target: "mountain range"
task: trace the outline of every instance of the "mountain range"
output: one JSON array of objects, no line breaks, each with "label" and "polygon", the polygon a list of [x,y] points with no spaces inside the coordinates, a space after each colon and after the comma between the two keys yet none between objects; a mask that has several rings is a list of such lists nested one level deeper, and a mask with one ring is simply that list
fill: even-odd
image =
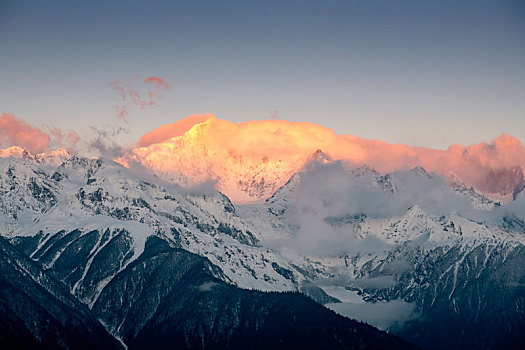
[{"label": "mountain range", "polygon": [[[518,170],[499,176],[509,184],[501,191],[507,195],[490,198],[482,190],[464,184],[458,174],[430,172],[421,167],[385,172],[332,157],[319,150],[295,161],[275,163],[263,157],[257,162],[232,156],[232,161],[242,165],[225,180],[217,180],[218,189],[236,187],[231,192],[244,194],[239,202],[216,190],[213,182],[190,183],[168,169],[162,172],[151,162],[152,173],[140,162],[125,161],[128,168],[107,159],[73,156],[64,151],[36,155],[17,147],[0,151],[0,210],[3,284],[2,322],[0,342],[25,346],[76,348],[115,347],[267,348],[272,347],[359,348],[409,348],[411,343],[424,348],[520,348],[525,341],[525,198]],[[367,322],[378,329],[351,319]]]}]

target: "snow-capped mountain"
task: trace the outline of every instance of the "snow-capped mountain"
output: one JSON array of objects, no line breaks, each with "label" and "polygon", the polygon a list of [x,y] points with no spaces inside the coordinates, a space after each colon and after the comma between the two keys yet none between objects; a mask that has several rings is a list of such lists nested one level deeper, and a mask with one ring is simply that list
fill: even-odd
[{"label": "snow-capped mountain", "polygon": [[201,142],[201,140],[210,138],[215,132],[214,128],[215,118],[195,125],[186,133],[167,142],[154,144],[148,147],[136,148],[133,153],[122,157],[118,161],[126,165],[137,163],[154,170],[158,177],[174,183],[185,185],[192,185],[207,181],[217,181],[218,189],[226,192],[235,202],[245,202],[263,199],[268,197],[283,184],[305,161],[300,155],[288,160],[276,159],[262,154],[258,157],[245,156],[234,149],[225,149]]},{"label": "snow-capped mountain", "polygon": [[[347,316],[359,317],[363,310],[399,306],[408,311],[387,322],[363,318],[425,347],[431,347],[441,331],[475,332],[475,328],[497,330],[503,338],[490,338],[494,346],[518,344],[520,331],[524,330],[523,309],[525,273],[521,262],[525,256],[524,197],[519,195],[512,203],[501,204],[462,184],[457,178],[447,179],[418,167],[411,170],[382,174],[367,166],[356,167],[349,163],[332,160],[321,152],[315,152],[301,171],[294,174],[262,204],[233,205],[227,197],[208,186],[188,189],[147,174],[131,170],[111,161],[64,155],[60,165],[42,161],[22,150],[0,160],[0,206],[2,233],[14,245],[68,287],[70,292],[99,315],[112,334],[130,342],[142,340],[133,337],[158,316],[140,320],[130,311],[119,316],[107,310],[122,310],[137,301],[121,306],[124,294],[117,298],[112,290],[123,284],[132,291],[131,281],[144,280],[148,265],[166,271],[156,256],[152,261],[146,246],[148,241],[158,237],[166,247],[161,250],[181,249],[206,259],[206,278],[239,287],[264,291],[299,291]],[[480,348],[482,343],[468,343],[466,339],[486,339],[480,334],[475,337],[451,337],[451,343],[435,343],[437,347],[462,345]],[[138,307],[149,312],[170,299],[157,299]],[[504,323],[496,314],[505,309]]]},{"label": "snow-capped mountain", "polygon": [[13,146],[5,149],[0,149],[0,158],[15,158],[27,160],[43,165],[47,165],[56,166],[60,165],[64,161],[72,156],[64,149],[60,149],[44,153],[34,154],[23,148],[18,146]]},{"label": "snow-capped mountain", "polygon": [[[236,346],[259,348],[270,346],[297,346],[329,341],[336,348],[351,348],[357,346],[407,348],[409,344],[372,328],[341,317],[297,293],[286,294],[264,293],[245,289],[296,291],[301,288],[306,278],[290,266],[289,262],[278,253],[263,247],[244,221],[236,214],[236,210],[227,197],[215,191],[191,192],[178,187],[155,184],[137,176],[114,162],[71,156],[55,169],[39,163],[30,157],[2,159],[2,186],[5,190],[2,203],[2,236],[7,237],[18,253],[49,274],[54,281],[88,307],[114,337],[131,348],[143,348],[151,345],[151,335],[161,344],[170,344],[176,347],[192,347],[203,343],[211,347]],[[314,285],[308,285],[305,290],[327,300],[336,301]],[[18,317],[23,310],[9,310],[7,317]],[[42,341],[33,329],[28,331]],[[167,314],[158,314],[155,310],[164,310]],[[197,317],[196,310],[201,310],[202,315]]]},{"label": "snow-capped mountain", "polygon": [[[105,253],[104,248],[114,243],[121,249],[127,247],[122,256],[117,257],[115,274],[131,258],[141,254],[147,236],[161,235],[183,248],[210,258],[212,262],[221,266],[230,280],[240,286],[268,290],[294,290],[294,283],[272,268],[272,263],[283,265],[278,259],[270,261],[273,253],[266,253],[248,227],[238,216],[228,198],[217,192],[198,194],[186,192],[180,188],[168,188],[137,178],[125,168],[115,163],[92,159],[72,157],[52,171],[46,171],[31,161],[16,159],[4,160],[6,169],[2,186],[10,196],[3,196],[1,209],[5,216],[3,220],[7,229],[5,234],[12,236],[29,236],[34,242],[34,250],[28,253],[36,259],[44,259],[43,263],[49,268],[61,261],[58,257],[74,247],[69,244],[74,241],[85,249],[86,259],[81,265],[84,270],[79,272],[75,279],[70,275],[72,289],[83,290],[82,283],[87,283],[84,277],[98,253]],[[101,276],[96,283],[92,281],[84,288],[95,292],[107,276]],[[89,302],[96,296],[96,292],[83,301]]]},{"label": "snow-capped mountain", "polygon": [[473,187],[479,192],[497,201],[509,201],[516,197],[524,188],[525,149],[519,140],[504,133],[491,142],[468,146],[454,145],[445,150],[438,150],[399,144],[394,145],[376,140],[367,140],[351,135],[336,135],[333,130],[315,124],[282,120],[268,120],[234,123],[207,114],[183,119],[175,123],[165,125],[143,136],[139,147],[130,150],[116,161],[127,166],[139,165],[154,171],[160,178],[180,184],[193,185],[208,182],[216,183],[218,189],[225,194],[235,203],[261,202],[273,195],[276,190],[285,184],[292,175],[300,171],[318,151],[328,159],[344,161],[357,166],[368,165],[383,174],[419,167],[446,177],[452,174],[469,188]]},{"label": "snow-capped mountain", "polygon": [[[237,211],[257,228],[253,232],[273,232],[266,236],[257,236],[263,245],[284,246],[307,258],[308,263],[296,265],[313,276],[313,280],[331,296],[339,298],[343,303],[329,305],[345,315],[361,315],[370,322],[382,323],[381,313],[399,313],[398,319],[387,323],[390,330],[425,348],[467,347],[474,348],[518,347],[523,343],[525,291],[523,287],[525,250],[525,203],[521,197],[509,204],[496,203],[471,188],[417,168],[407,172],[380,174],[368,167],[349,168],[342,162],[323,164],[311,164],[295,176],[263,204],[241,207]],[[380,314],[375,320],[366,317],[374,313]],[[442,333],[451,333],[452,337],[441,338]]]}]

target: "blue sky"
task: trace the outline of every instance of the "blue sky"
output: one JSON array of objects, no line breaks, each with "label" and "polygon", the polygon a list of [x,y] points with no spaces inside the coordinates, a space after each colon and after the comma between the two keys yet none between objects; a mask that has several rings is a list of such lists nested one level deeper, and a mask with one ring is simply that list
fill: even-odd
[{"label": "blue sky", "polygon": [[[459,142],[467,144],[490,140],[505,131],[525,142],[525,4],[521,1],[227,1],[48,1],[2,0],[0,6],[0,112],[8,112],[36,126],[58,126],[84,132],[90,126],[125,126],[132,131],[122,138],[130,143],[148,130],[192,114],[209,112],[233,122],[274,117],[295,121],[308,121],[332,128],[339,134],[352,134],[368,138],[440,148]],[[108,84],[116,79],[126,80],[137,77],[162,76],[172,87],[156,108],[130,110],[127,124],[116,118],[114,108],[118,97]]]}]

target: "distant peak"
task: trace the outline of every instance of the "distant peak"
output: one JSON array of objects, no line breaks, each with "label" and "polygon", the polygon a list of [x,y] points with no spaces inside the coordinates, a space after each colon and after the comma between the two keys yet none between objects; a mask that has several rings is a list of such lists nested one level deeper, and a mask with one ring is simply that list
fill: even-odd
[{"label": "distant peak", "polygon": [[66,159],[71,157],[70,153],[64,149],[59,149],[47,152],[36,154],[32,153],[26,149],[19,146],[12,146],[5,149],[0,149],[0,158],[7,158],[12,157],[14,158],[32,161],[38,163],[54,164],[58,165]]},{"label": "distant peak", "polygon": [[430,174],[421,166],[417,166],[413,168],[412,167],[411,172],[412,172],[419,176],[424,176],[422,177],[430,178]]},{"label": "distant peak", "polygon": [[12,157],[24,159],[27,158],[34,158],[33,154],[27,150],[19,146],[12,146],[5,149],[1,149],[0,152],[0,158],[7,158]]},{"label": "distant peak", "polygon": [[62,148],[59,148],[59,149],[43,153],[38,154],[37,156],[42,158],[61,157],[66,158],[70,158],[71,156],[71,154],[66,150]]},{"label": "distant peak", "polygon": [[332,161],[331,157],[327,154],[323,152],[319,147],[318,149],[307,158],[307,163],[314,161],[320,162],[323,163],[327,163],[331,161]]},{"label": "distant peak", "polygon": [[467,187],[465,183],[454,173],[452,172],[448,172],[444,177],[448,185],[452,187],[452,188],[459,189],[463,188],[466,189]]},{"label": "distant peak", "polygon": [[356,178],[365,176],[370,175],[379,175],[379,173],[374,169],[367,165],[363,165],[361,166],[354,168],[356,169],[351,170],[351,172]]},{"label": "distant peak", "polygon": [[407,211],[406,215],[410,217],[421,216],[423,216],[427,214],[422,210],[420,206],[416,204],[414,204],[407,209]]}]

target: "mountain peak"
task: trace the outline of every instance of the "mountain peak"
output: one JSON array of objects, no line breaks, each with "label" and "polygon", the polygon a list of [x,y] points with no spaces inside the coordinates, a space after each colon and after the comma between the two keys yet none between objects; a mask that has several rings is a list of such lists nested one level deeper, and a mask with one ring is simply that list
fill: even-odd
[{"label": "mountain peak", "polygon": [[421,166],[417,166],[413,168],[412,167],[411,172],[412,172],[417,175],[420,176],[424,177],[429,178],[431,177],[429,173]]},{"label": "mountain peak", "polygon": [[356,178],[358,178],[366,176],[376,176],[380,174],[375,170],[367,165],[363,165],[356,168],[351,171],[352,175]]},{"label": "mountain peak", "polygon": [[436,150],[399,144],[395,145],[348,135],[336,135],[333,130],[315,124],[282,120],[255,120],[235,123],[209,114],[191,116],[160,127],[144,135],[139,142],[139,147],[131,150],[118,160],[121,164],[136,162],[149,168],[162,179],[182,185],[193,185],[208,181],[216,181],[219,189],[237,203],[268,199],[272,193],[309,162],[321,162],[340,161],[359,166],[367,164],[383,174],[419,166],[413,169],[416,174],[427,177],[434,173],[444,175],[452,171],[467,185],[487,194],[492,192],[484,188],[485,176],[490,170],[517,165],[525,168],[525,150],[518,139],[506,134],[500,136],[491,142],[467,146],[459,145],[452,146],[447,150]]},{"label": "mountain peak", "polygon": [[324,163],[322,164],[332,161],[332,159],[328,154],[324,152],[319,148],[307,158],[306,163],[309,163],[314,161],[317,162]]},{"label": "mountain peak", "polygon": [[0,150],[0,158],[6,158],[13,157],[23,159],[30,158],[34,158],[34,155],[26,149],[19,146],[13,146]]},{"label": "mountain peak", "polygon": [[32,153],[26,149],[18,146],[14,146],[4,149],[0,149],[0,158],[15,158],[45,165],[55,166],[59,166],[63,162],[71,157],[70,153],[64,149],[59,149],[47,152],[36,154]]}]

